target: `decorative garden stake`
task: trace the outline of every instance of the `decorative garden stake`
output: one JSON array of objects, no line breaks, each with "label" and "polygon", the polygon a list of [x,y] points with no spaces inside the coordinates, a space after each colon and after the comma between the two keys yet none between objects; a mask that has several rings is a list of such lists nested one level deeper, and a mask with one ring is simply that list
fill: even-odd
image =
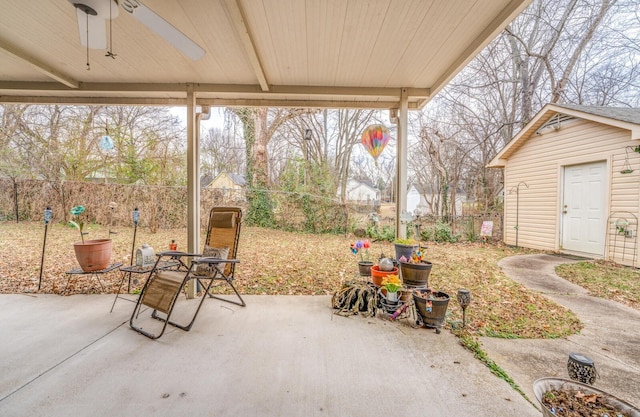
[{"label": "decorative garden stake", "polygon": [[52,216],[52,212],[51,207],[47,206],[44,212],[44,217],[45,227],[43,247],[42,254],[40,269],[38,288],[38,292],[41,288],[41,283],[42,279],[43,267],[45,252],[47,234],[48,228],[48,224],[50,223]]},{"label": "decorative garden stake", "polygon": [[517,184],[518,185],[513,187],[509,190],[509,194],[511,194],[515,192],[516,196],[516,224],[514,227],[516,231],[516,240],[515,247],[518,248],[518,244],[519,222],[519,198],[520,186],[524,184],[525,188],[529,188],[528,184],[527,184],[523,181],[522,181]]},{"label": "decorative garden stake", "polygon": [[[137,207],[133,209],[132,217],[134,225],[134,233],[131,251],[130,261],[130,265],[133,265],[134,255],[135,248],[136,242],[137,229],[140,216],[140,213]],[[129,278],[128,292],[130,292],[130,280]]]},{"label": "decorative garden stake", "polygon": [[470,291],[466,289],[459,289],[457,295],[457,300],[459,304],[463,310],[463,328],[465,327],[466,323],[466,308],[470,305],[471,301],[471,298]]},{"label": "decorative garden stake", "polygon": [[109,215],[109,237],[110,239],[112,234],[117,234],[117,231],[113,231],[111,230],[113,214],[114,209],[117,207],[117,203],[113,202],[110,202],[109,205],[110,210]]},{"label": "decorative garden stake", "polygon": [[140,216],[140,213],[137,207],[133,210],[132,216],[134,225],[134,233],[131,252],[131,266],[133,263],[133,259],[135,248],[137,229]]}]

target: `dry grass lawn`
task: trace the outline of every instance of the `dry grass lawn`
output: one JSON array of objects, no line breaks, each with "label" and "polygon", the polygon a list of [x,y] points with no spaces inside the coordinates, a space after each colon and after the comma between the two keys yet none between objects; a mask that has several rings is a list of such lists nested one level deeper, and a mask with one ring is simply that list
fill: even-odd
[{"label": "dry grass lawn", "polygon": [[[528,252],[498,245],[464,244],[430,244],[427,253],[428,259],[434,263],[429,283],[433,289],[445,292],[452,297],[449,307],[449,322],[461,321],[461,310],[454,298],[459,288],[468,288],[472,295],[472,305],[467,309],[468,327],[473,333],[503,337],[560,337],[574,333],[580,329],[579,321],[571,312],[506,277],[497,266],[497,261],[504,257]],[[357,259],[349,250],[349,243],[355,238],[335,235],[311,235],[256,228],[245,227],[242,232],[238,257],[240,261],[236,274],[238,290],[243,294],[297,295],[331,295],[347,280],[356,279]],[[16,223],[2,222],[0,226],[0,293],[37,293],[44,232],[43,223]],[[61,224],[54,224],[49,227],[43,272],[41,293],[61,293],[68,279],[65,271],[78,267],[71,245],[79,236],[77,230]],[[186,230],[163,230],[153,234],[140,227],[136,247],[148,242],[156,251],[166,250],[171,239],[177,240],[179,250],[186,250]],[[134,229],[115,228],[113,261],[129,264]],[[67,294],[94,293],[99,291],[96,281],[86,276],[72,276]],[[377,258],[382,252],[393,256],[393,246],[387,242],[374,242],[371,251],[372,258]],[[108,292],[115,292],[121,275],[114,272],[100,277]],[[91,224],[89,238],[106,238],[108,229]]]}]

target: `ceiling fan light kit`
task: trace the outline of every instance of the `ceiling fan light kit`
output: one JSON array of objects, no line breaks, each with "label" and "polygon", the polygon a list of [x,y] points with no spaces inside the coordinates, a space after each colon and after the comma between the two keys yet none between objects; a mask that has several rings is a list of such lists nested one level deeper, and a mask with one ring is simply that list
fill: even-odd
[{"label": "ceiling fan light kit", "polygon": [[[157,34],[191,60],[198,60],[206,54],[205,50],[166,20],[138,0],[68,0],[76,9],[77,19],[81,45],[91,49],[107,49],[107,37],[106,22],[117,18],[119,14],[119,6],[150,30]],[[114,58],[115,54],[110,50],[105,55]]]}]

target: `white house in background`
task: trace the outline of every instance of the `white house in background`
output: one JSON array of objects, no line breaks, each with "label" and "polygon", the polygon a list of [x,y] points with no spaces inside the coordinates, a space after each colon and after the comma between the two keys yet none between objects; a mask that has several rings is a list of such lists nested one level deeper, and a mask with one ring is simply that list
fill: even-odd
[{"label": "white house in background", "polygon": [[[346,186],[346,192],[345,196],[347,201],[353,203],[369,203],[380,200],[380,190],[371,183],[366,181],[361,181],[353,179],[349,179]],[[338,188],[337,196],[341,196],[341,190]]]},{"label": "white house in background", "polygon": [[[419,192],[417,188],[412,183],[407,192],[407,211],[416,215],[422,215],[437,214],[441,213],[440,207],[440,203],[434,203],[431,205],[427,202],[431,201],[435,202],[439,197],[430,192],[425,195]],[[455,203],[456,215],[459,215],[463,214],[463,205],[467,200],[466,193],[459,189],[455,198]]]},{"label": "white house in background", "polygon": [[408,189],[407,194],[407,212],[415,214],[424,214],[428,212],[428,206],[424,196],[420,193],[414,184],[411,184]]}]

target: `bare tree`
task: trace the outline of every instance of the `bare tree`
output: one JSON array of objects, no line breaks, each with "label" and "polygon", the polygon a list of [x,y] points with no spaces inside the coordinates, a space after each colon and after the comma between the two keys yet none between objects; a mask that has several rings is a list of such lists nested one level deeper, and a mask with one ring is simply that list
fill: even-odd
[{"label": "bare tree", "polygon": [[456,181],[480,209],[496,204],[501,187],[501,172],[486,169],[486,165],[505,144],[548,102],[562,102],[597,105],[635,106],[639,104],[640,43],[637,28],[638,19],[637,2],[630,0],[601,0],[594,2],[537,0],[483,51],[436,97],[429,103],[417,119],[420,143],[411,168],[422,183],[433,189],[449,182],[451,191]]},{"label": "bare tree", "polygon": [[[177,119],[169,114],[168,109],[152,107],[123,107],[37,105],[15,106],[3,106],[2,131],[3,148],[12,150],[6,155],[13,167],[24,167],[25,175],[55,181],[60,179],[81,181],[98,171],[104,172],[108,167],[120,182],[134,182],[139,181],[156,184],[171,184],[184,183],[185,179],[183,158],[184,154],[183,140],[184,130]],[[99,144],[104,135],[109,135],[113,140],[114,147],[112,151],[100,149]]]},{"label": "bare tree", "polygon": [[242,138],[235,135],[230,130],[210,129],[202,136],[201,143],[201,171],[213,175],[217,175],[222,172],[235,173],[244,173],[245,169],[245,148]]}]

